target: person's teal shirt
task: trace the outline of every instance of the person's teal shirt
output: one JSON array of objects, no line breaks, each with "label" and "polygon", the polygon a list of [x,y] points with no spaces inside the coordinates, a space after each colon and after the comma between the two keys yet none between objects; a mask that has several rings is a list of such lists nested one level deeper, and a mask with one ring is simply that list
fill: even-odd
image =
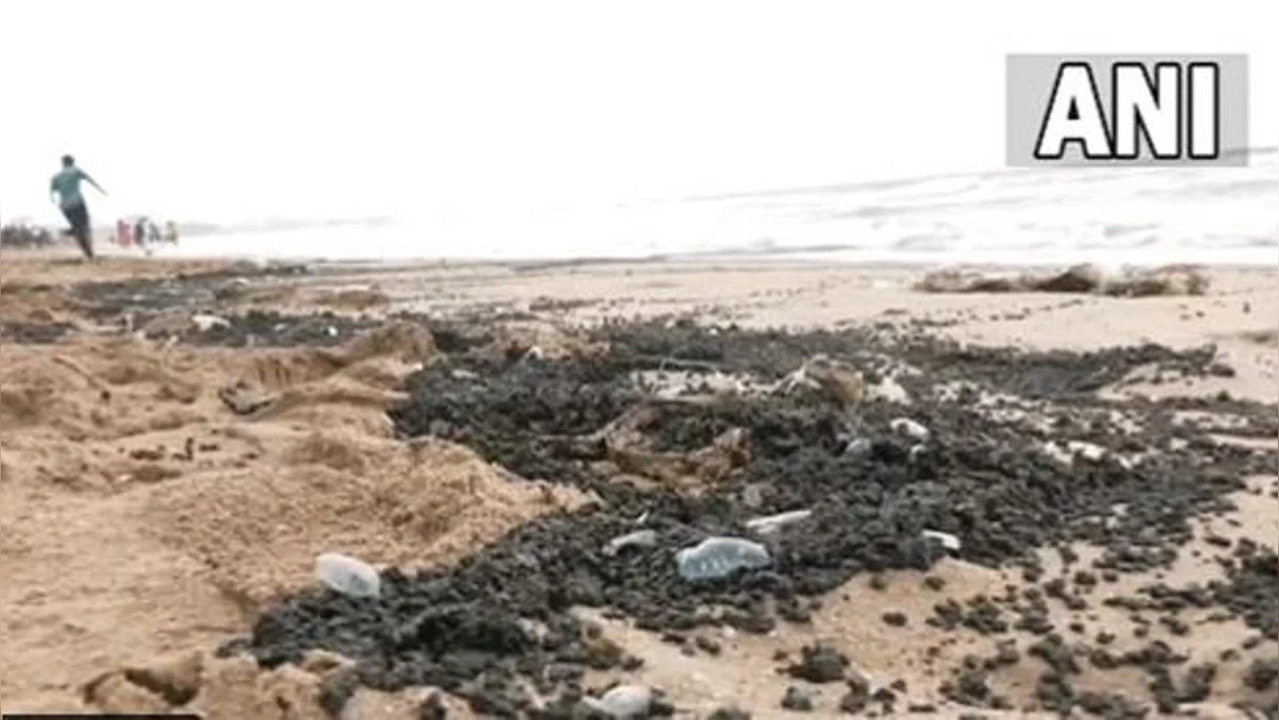
[{"label": "person's teal shirt", "polygon": [[81,182],[88,178],[87,174],[77,167],[69,167],[61,170],[51,179],[51,190],[57,193],[59,198],[59,204],[64,208],[71,207],[75,205],[83,204],[84,200],[80,188]]}]

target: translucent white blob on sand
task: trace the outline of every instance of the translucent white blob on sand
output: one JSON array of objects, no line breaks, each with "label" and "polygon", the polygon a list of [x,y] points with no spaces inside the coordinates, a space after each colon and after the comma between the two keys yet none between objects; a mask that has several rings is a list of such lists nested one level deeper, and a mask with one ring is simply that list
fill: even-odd
[{"label": "translucent white blob on sand", "polygon": [[378,597],[380,593],[380,579],[376,570],[360,560],[336,553],[325,553],[317,557],[315,568],[316,577],[318,581],[337,592],[353,597]]},{"label": "translucent white blob on sand", "polygon": [[756,569],[766,567],[771,563],[771,557],[767,549],[759,543],[739,538],[718,536],[707,538],[694,547],[681,549],[676,555],[676,561],[679,573],[686,580],[703,580],[724,578],[741,569]]}]

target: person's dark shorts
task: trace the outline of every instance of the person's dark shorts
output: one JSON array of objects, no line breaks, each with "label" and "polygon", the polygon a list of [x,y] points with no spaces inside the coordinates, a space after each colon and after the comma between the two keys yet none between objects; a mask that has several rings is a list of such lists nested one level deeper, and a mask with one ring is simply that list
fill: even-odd
[{"label": "person's dark shorts", "polygon": [[87,208],[83,202],[61,208],[62,212],[70,224],[72,234],[86,254],[91,254],[90,237],[90,220]]}]

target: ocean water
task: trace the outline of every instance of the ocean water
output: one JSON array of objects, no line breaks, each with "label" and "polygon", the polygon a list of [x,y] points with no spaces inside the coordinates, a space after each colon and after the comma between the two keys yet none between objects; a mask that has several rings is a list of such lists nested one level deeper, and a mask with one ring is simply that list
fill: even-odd
[{"label": "ocean water", "polygon": [[465,260],[696,258],[782,259],[824,262],[985,263],[1020,265],[1053,265],[1080,262],[1138,266],[1180,262],[1274,266],[1279,262],[1279,163],[1275,149],[1253,150],[1249,168],[1138,168],[1014,170],[706,197],[531,210],[508,209],[497,201],[484,209],[441,216],[428,213],[371,226],[314,227],[270,232],[225,232],[187,238],[165,254],[280,259],[381,260],[436,259]]}]

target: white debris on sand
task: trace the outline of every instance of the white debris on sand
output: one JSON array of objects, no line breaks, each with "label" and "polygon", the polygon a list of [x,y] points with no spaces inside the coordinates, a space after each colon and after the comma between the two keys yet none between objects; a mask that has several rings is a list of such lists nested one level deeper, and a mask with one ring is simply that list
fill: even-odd
[{"label": "white debris on sand", "polygon": [[630,720],[647,717],[654,699],[654,693],[649,687],[638,685],[620,685],[611,689],[598,698],[585,697],[582,701],[597,712],[603,713],[617,720]]},{"label": "white debris on sand", "polygon": [[945,549],[952,551],[958,551],[961,547],[961,541],[954,535],[940,531],[928,530],[923,530],[922,535],[926,538],[938,540]]},{"label": "white debris on sand", "polygon": [[212,315],[204,314],[197,314],[192,316],[191,321],[200,332],[205,332],[215,327],[230,327],[230,322],[224,318]]},{"label": "white debris on sand", "polygon": [[908,418],[895,418],[890,423],[890,427],[893,432],[920,442],[924,442],[928,440],[930,436],[929,430],[921,424]]},{"label": "white debris on sand", "polygon": [[881,382],[866,386],[866,398],[872,400],[881,400],[892,403],[905,405],[910,404],[911,398],[908,391],[892,377],[885,377]]},{"label": "white debris on sand", "polygon": [[651,547],[657,545],[657,533],[649,528],[629,533],[615,538],[605,545],[603,552],[606,556],[616,556],[623,548],[636,546],[643,547]]},{"label": "white debris on sand", "polygon": [[378,597],[380,593],[380,579],[376,570],[360,560],[336,553],[325,553],[317,557],[315,567],[316,577],[318,581],[337,592],[353,597]]},{"label": "white debris on sand", "polygon": [[784,526],[804,521],[812,515],[812,511],[808,509],[801,509],[748,520],[744,524],[747,528],[764,535],[775,533]]}]

